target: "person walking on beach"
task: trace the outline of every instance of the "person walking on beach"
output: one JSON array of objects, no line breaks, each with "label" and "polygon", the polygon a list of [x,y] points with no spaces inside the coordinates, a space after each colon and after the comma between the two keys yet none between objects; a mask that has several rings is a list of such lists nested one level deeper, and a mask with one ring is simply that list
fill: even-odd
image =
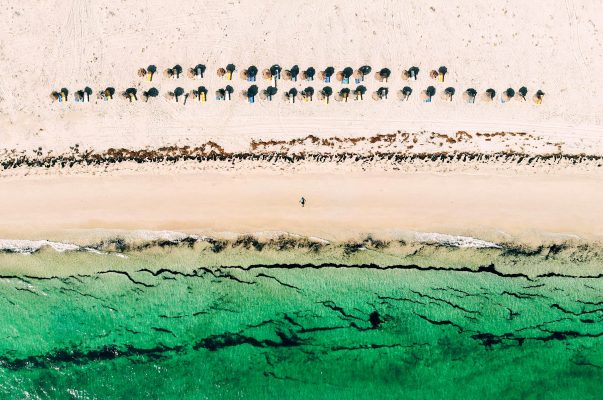
[{"label": "person walking on beach", "polygon": [[305,198],[302,196],[299,201],[303,209],[304,205],[305,207],[305,202],[306,202]]}]

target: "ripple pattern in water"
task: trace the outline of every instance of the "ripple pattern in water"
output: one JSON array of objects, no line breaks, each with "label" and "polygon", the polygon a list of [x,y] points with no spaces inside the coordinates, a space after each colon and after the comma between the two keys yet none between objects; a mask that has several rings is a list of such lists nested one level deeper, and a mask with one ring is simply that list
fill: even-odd
[{"label": "ripple pattern in water", "polygon": [[237,268],[203,269],[190,273],[166,270],[130,272],[108,271],[93,274],[51,278],[5,277],[0,282],[0,392],[1,398],[77,399],[134,398],[140,399],[323,398],[599,398],[603,377],[603,285],[600,279],[503,277],[487,272],[432,271],[349,268],[282,268],[258,267],[247,270]]}]

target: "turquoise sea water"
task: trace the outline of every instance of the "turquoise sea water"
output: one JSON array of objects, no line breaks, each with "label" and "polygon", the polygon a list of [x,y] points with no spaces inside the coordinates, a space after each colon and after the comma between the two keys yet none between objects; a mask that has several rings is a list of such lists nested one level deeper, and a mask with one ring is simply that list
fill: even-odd
[{"label": "turquoise sea water", "polygon": [[375,266],[353,267],[283,265],[277,266],[173,268],[180,256],[167,268],[137,266],[129,271],[98,267],[95,272],[48,274],[3,274],[0,285],[0,399],[125,399],[386,398],[436,398],[597,399],[603,391],[603,283],[601,279],[551,276],[531,277],[514,274],[503,276],[494,270],[468,271],[418,269],[414,266],[390,266],[388,270]]}]

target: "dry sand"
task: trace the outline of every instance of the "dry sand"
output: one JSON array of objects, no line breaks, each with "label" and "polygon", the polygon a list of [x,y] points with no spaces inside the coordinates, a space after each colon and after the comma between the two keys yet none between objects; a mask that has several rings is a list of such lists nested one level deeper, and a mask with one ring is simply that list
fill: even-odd
[{"label": "dry sand", "polygon": [[[299,137],[311,133],[324,136],[386,134],[400,129],[408,131],[466,132],[519,131],[541,134],[554,140],[578,141],[585,148],[603,152],[600,96],[603,86],[603,77],[597,72],[603,64],[602,24],[603,3],[596,0],[552,2],[546,0],[497,2],[432,0],[366,2],[357,0],[318,2],[190,0],[175,3],[157,0],[138,2],[107,1],[97,2],[76,0],[27,2],[7,0],[0,8],[0,140],[3,148],[26,148],[65,149],[77,143],[86,148],[157,146],[163,144],[193,144],[211,139],[233,150],[245,149],[251,138]],[[231,61],[241,68],[254,64],[261,69],[273,64],[339,68],[369,64],[375,69],[387,66],[394,72],[388,85],[392,93],[407,84],[415,90],[409,103],[401,103],[393,94],[385,104],[368,99],[361,103],[303,104],[290,105],[280,101],[250,105],[240,100],[227,104],[211,101],[215,90],[227,83],[215,76],[215,69]],[[123,100],[94,104],[51,104],[47,94],[66,86],[72,92],[90,85],[95,91],[110,85],[121,91],[130,86],[146,89],[152,85],[135,75],[138,68],[153,64],[161,71],[178,63],[185,68],[201,63],[208,65],[207,78],[197,82],[184,77],[177,81],[166,79],[158,73],[153,83],[163,94],[179,85],[187,90],[204,84],[210,92],[208,104],[191,103],[185,106],[158,99],[149,103],[127,104]],[[520,102],[466,105],[459,94],[470,86],[481,92],[492,86],[499,94],[506,88],[526,85],[532,95],[539,88],[548,94],[542,107]],[[432,83],[439,90],[433,104],[421,104],[418,93]],[[428,71],[445,64],[450,72],[445,83],[436,83],[428,77]],[[402,82],[400,72],[413,64],[421,68],[418,81]],[[437,97],[446,86],[455,86],[458,94],[450,104]],[[237,92],[249,86],[236,75],[232,84]],[[307,83],[283,83],[281,88],[306,87]],[[381,86],[371,77],[366,82],[370,90]],[[260,79],[259,87],[268,85]],[[323,85],[314,81],[315,89]]]},{"label": "dry sand", "polygon": [[[403,153],[446,151],[603,154],[602,110],[603,76],[597,73],[603,65],[603,2],[595,0],[552,2],[546,0],[497,2],[430,0],[364,2],[356,0],[326,2],[306,1],[183,1],[177,3],[153,0],[139,2],[74,0],[27,2],[7,0],[0,8],[0,161],[20,152],[64,153],[74,145],[99,152],[114,147],[137,149],[166,145],[197,146],[212,140],[228,151],[248,152],[253,140],[288,140],[306,137],[363,137],[409,131],[414,137],[388,145],[369,143],[339,150],[369,154],[385,150]],[[369,233],[389,234],[409,230],[489,236],[505,233],[515,236],[552,232],[590,237],[603,235],[603,187],[600,165],[534,165],[515,167],[426,164],[418,168],[381,168],[382,164],[329,167],[300,164],[295,169],[265,164],[194,168],[163,163],[134,169],[128,163],[83,171],[66,169],[0,171],[0,238],[58,238],[69,232],[93,229],[164,229],[206,232],[278,230],[336,239]],[[230,83],[237,92],[249,86],[236,75],[232,83],[216,77],[214,69],[232,61],[241,69],[254,63],[260,70],[275,63],[317,68],[371,65],[375,69],[388,66],[394,74],[386,85],[367,77],[368,90],[389,86],[391,94],[387,101],[375,102],[367,94],[365,102],[288,104],[280,100],[250,105],[240,99],[227,103],[213,101],[213,91]],[[188,91],[202,84],[209,90],[208,103],[176,104],[161,98],[131,104],[117,98],[110,102],[52,104],[47,94],[66,86],[73,93],[89,85],[96,91],[105,87],[146,89],[156,86],[162,94],[179,86]],[[460,94],[467,88],[502,90],[526,85],[530,91],[528,98],[539,88],[548,94],[542,106],[520,101],[466,104]],[[159,72],[178,63],[185,69],[202,62],[208,69],[204,80],[165,79]],[[266,151],[334,151],[303,144],[267,146]],[[137,68],[155,64],[159,71],[151,84],[136,76]],[[445,64],[449,72],[445,84],[428,79],[428,71]],[[439,90],[432,104],[421,103],[418,93],[430,84]],[[402,81],[400,72],[414,64],[421,69],[418,81]],[[473,135],[473,140],[453,142],[431,132],[453,136],[459,129]],[[324,86],[321,82],[280,82],[280,89]],[[407,84],[415,90],[409,102],[400,102],[394,92]],[[476,132],[527,132],[527,136],[477,137]],[[443,102],[438,95],[449,85],[458,90],[453,102]],[[309,207],[302,209],[297,201],[304,194]],[[258,77],[260,89],[269,84]]]}]

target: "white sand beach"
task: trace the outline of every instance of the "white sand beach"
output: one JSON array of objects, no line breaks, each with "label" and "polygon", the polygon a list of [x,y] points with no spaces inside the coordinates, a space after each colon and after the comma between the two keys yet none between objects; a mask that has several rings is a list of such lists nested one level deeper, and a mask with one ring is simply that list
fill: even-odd
[{"label": "white sand beach", "polygon": [[[188,174],[158,174],[153,172],[117,175],[44,177],[29,177],[3,180],[0,198],[0,237],[61,240],[85,231],[104,230],[172,230],[220,237],[229,233],[254,233],[264,231],[281,231],[333,240],[345,240],[371,234],[380,237],[395,237],[402,231],[436,232],[492,239],[530,239],[540,234],[575,235],[585,239],[603,239],[603,191],[603,178],[599,176],[523,176],[404,174],[393,172],[364,172],[330,173],[327,168],[304,173],[252,172],[221,173],[211,172]],[[298,201],[302,195],[308,201],[303,209]]]},{"label": "white sand beach", "polygon": [[[350,235],[411,230],[460,234],[503,231],[517,236],[539,231],[603,236],[601,161],[576,164],[573,160],[515,164],[423,162],[391,166],[369,162],[314,165],[310,161],[287,166],[259,162],[241,163],[150,163],[139,167],[127,162],[93,167],[11,167],[17,157],[61,156],[76,151],[101,153],[112,148],[135,150],[174,146],[201,146],[210,140],[226,152],[291,153],[409,154],[471,152],[476,154],[519,153],[529,155],[603,155],[602,105],[603,77],[597,72],[603,64],[603,3],[594,0],[557,2],[508,0],[494,4],[475,1],[425,0],[365,2],[355,0],[327,2],[237,1],[128,2],[50,1],[32,3],[8,0],[0,8],[0,159],[6,164],[0,172],[0,236],[7,238],[49,238],[77,230],[110,229],[167,229],[206,232],[277,230],[337,239]],[[275,101],[250,104],[234,95],[232,102],[215,102],[212,93],[230,83],[237,94],[251,84],[239,78],[238,71],[253,64],[261,70],[275,64],[317,68],[371,65],[374,71],[387,66],[393,73],[387,84],[376,81],[371,73],[364,83],[370,92],[384,85],[391,91],[388,100],[374,101],[368,94],[364,101],[286,104],[279,95],[290,88],[323,87],[324,82],[279,81]],[[71,93],[89,86],[96,92],[110,86],[118,92],[133,86],[140,92],[155,86],[161,95],[146,102],[130,103],[118,96],[107,102],[92,97],[90,103],[52,102],[48,94],[65,86]],[[169,103],[162,95],[180,86],[187,92],[202,84],[209,90],[208,102]],[[178,64],[185,69],[200,63],[208,66],[204,79],[168,79],[159,72]],[[499,99],[505,88],[528,87],[527,102],[517,98],[502,104]],[[151,83],[138,76],[136,70],[152,64],[159,70]],[[214,73],[229,62],[238,66],[231,82]],[[443,65],[449,70],[444,83],[428,78],[429,71]],[[422,103],[419,93],[431,84],[438,90],[431,104]],[[466,104],[461,93],[472,86],[480,93],[475,104]],[[421,69],[417,80],[404,81],[400,73],[414,65]],[[408,102],[400,101],[394,93],[409,85],[414,90]],[[439,97],[449,85],[457,90],[451,103]],[[493,102],[483,101],[480,94],[492,87],[498,94]],[[537,89],[547,94],[540,106],[531,100]],[[308,199],[308,208],[301,209],[297,201],[301,194]],[[333,90],[356,86],[333,81]],[[394,134],[391,139],[375,141],[370,137]],[[259,77],[256,83],[261,89],[270,84]]]}]

